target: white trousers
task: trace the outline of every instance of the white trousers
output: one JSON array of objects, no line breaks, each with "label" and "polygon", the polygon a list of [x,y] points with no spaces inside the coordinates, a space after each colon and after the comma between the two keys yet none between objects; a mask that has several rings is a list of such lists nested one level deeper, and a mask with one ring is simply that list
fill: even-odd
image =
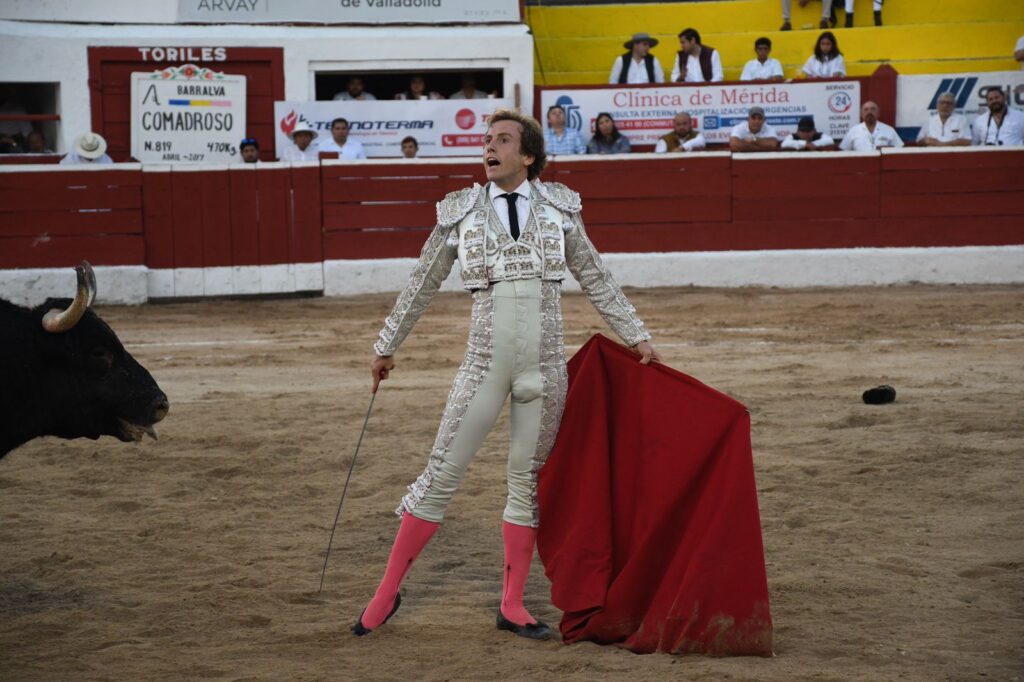
[{"label": "white trousers", "polygon": [[[790,21],[791,17],[791,0],[781,0],[782,6],[782,14],[784,21]],[[822,12],[821,17],[826,20],[830,17],[833,0],[822,0]]]},{"label": "white trousers", "polygon": [[560,302],[560,283],[531,279],[494,283],[490,288],[474,292],[471,324],[466,356],[456,375],[426,469],[412,485],[396,511],[400,514],[410,513],[423,520],[440,523],[450,501],[477,450],[497,420],[507,398],[511,395],[510,418],[510,444],[507,468],[508,494],[503,519],[517,525],[536,527],[539,522],[537,503],[537,475],[553,445],[564,405],[567,382]]}]

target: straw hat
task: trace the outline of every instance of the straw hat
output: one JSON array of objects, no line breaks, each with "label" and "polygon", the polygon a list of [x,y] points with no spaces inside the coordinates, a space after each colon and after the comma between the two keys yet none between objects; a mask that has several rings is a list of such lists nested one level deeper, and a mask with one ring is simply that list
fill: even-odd
[{"label": "straw hat", "polygon": [[293,130],[289,133],[288,137],[293,141],[296,133],[303,132],[309,133],[312,135],[312,139],[316,139],[318,135],[317,131],[311,128],[308,123],[300,121]]},{"label": "straw hat", "polygon": [[649,42],[651,48],[657,46],[659,42],[657,39],[652,37],[647,32],[635,33],[630,40],[624,43],[624,47],[628,50],[631,50],[635,42],[645,41]]},{"label": "straw hat", "polygon": [[104,155],[107,148],[107,141],[101,136],[92,132],[86,132],[77,137],[74,143],[74,148],[76,152],[80,157],[92,160],[97,159]]}]

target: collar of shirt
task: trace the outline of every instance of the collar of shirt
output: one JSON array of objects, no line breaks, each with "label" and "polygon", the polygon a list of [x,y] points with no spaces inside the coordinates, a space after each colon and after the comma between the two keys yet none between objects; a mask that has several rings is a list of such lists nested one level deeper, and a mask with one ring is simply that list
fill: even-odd
[{"label": "collar of shirt", "polygon": [[[513,190],[517,194],[516,207],[520,233],[525,229],[530,208],[530,182],[526,180]],[[494,183],[490,183],[488,191],[493,208],[506,231],[510,232],[508,204],[507,200],[501,197],[505,192]]]}]

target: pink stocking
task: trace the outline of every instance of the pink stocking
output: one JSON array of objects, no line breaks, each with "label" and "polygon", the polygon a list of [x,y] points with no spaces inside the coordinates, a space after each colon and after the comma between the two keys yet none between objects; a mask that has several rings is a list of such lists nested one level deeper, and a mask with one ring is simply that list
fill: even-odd
[{"label": "pink stocking", "polygon": [[500,609],[503,615],[511,622],[521,626],[538,622],[528,612],[523,605],[523,595],[530,568],[537,532],[534,528],[516,525],[505,521],[503,525],[503,532],[505,551],[504,580],[503,593]]},{"label": "pink stocking", "polygon": [[403,518],[390,555],[384,576],[374,596],[367,607],[360,621],[366,629],[373,630],[380,626],[392,611],[395,599],[403,580],[417,557],[439,527],[439,523],[429,522],[420,519],[407,512]]}]

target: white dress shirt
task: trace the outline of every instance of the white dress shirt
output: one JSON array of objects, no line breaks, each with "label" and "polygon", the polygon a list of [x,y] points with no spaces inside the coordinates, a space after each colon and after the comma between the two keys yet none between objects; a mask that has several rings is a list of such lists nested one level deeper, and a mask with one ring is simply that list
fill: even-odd
[{"label": "white dress shirt", "polygon": [[971,140],[971,128],[965,116],[961,114],[953,113],[943,122],[938,112],[932,114],[927,124],[921,128],[917,138],[918,143],[922,141],[928,136],[942,142],[950,142],[960,139]]},{"label": "white dress shirt", "polygon": [[[528,180],[520,184],[514,191],[517,195],[516,204],[517,218],[520,234],[524,231],[529,217],[531,188]],[[511,236],[508,205],[508,201],[500,196],[507,193],[494,183],[489,183],[489,196],[495,211],[506,232]]]},{"label": "white dress shirt", "polygon": [[449,96],[449,99],[488,99],[488,94],[479,90],[474,90],[472,97],[467,97],[464,91],[460,89],[460,90],[456,92]]},{"label": "white dress shirt", "polygon": [[990,145],[997,144],[1007,146],[1024,145],[1024,113],[1009,107],[1000,125],[990,117],[992,112],[988,111],[974,119],[973,130],[973,145]]},{"label": "white dress shirt", "polygon": [[[685,82],[706,82],[701,68],[699,56],[687,55],[687,68]],[[720,57],[719,52],[716,48],[711,55],[712,75],[711,82],[720,82],[724,80],[722,63]],[[671,77],[671,82],[676,82],[681,72],[679,56],[677,52]]]},{"label": "white dress shirt", "polygon": [[773,58],[767,58],[765,62],[761,63],[758,59],[753,59],[747,62],[740,77],[740,81],[763,80],[784,76],[783,68],[780,62]]},{"label": "white dress shirt", "polygon": [[820,78],[828,78],[843,77],[846,75],[845,62],[842,55],[837,55],[834,59],[823,61],[819,61],[813,53],[808,59],[802,69],[803,73],[809,77]]},{"label": "white dress shirt", "polygon": [[318,161],[320,149],[317,144],[311,142],[305,150],[301,150],[293,143],[285,147],[282,152],[280,159],[287,162],[310,161]]},{"label": "white dress shirt", "polygon": [[[706,141],[702,133],[698,133],[696,137],[683,143],[680,149],[683,151],[692,151],[706,148]],[[667,142],[663,139],[659,139],[654,150],[655,153],[667,153],[668,151]]]},{"label": "white dress shirt", "polygon": [[367,158],[366,154],[361,142],[351,137],[348,138],[343,146],[339,146],[333,138],[329,136],[321,140],[318,144],[318,152],[335,152],[339,154],[339,159],[352,160],[363,159]]},{"label": "white dress shirt", "polygon": [[[638,62],[630,57],[626,83],[629,84],[645,84],[649,82],[645,61],[643,58]],[[609,84],[618,84],[622,68],[622,56],[616,58],[609,77]],[[655,78],[655,83],[664,83],[665,79],[663,70],[659,60],[655,57],[653,60],[653,67]]]},{"label": "white dress shirt", "polygon": [[95,159],[90,159],[80,156],[74,149],[61,159],[58,165],[75,165],[98,164],[113,164],[111,157],[104,153],[99,157]]},{"label": "white dress shirt", "polygon": [[883,147],[904,147],[903,142],[894,128],[878,120],[872,133],[863,122],[851,128],[843,139],[839,146],[840,151],[869,151]]},{"label": "white dress shirt", "polygon": [[375,101],[377,98],[372,94],[364,91],[357,97],[353,97],[347,90],[337,93],[333,98],[334,101]]},{"label": "white dress shirt", "polygon": [[749,141],[770,138],[777,138],[777,134],[772,126],[765,122],[760,130],[756,133],[751,132],[747,120],[734,126],[730,133],[730,137],[737,138],[741,140]]}]

